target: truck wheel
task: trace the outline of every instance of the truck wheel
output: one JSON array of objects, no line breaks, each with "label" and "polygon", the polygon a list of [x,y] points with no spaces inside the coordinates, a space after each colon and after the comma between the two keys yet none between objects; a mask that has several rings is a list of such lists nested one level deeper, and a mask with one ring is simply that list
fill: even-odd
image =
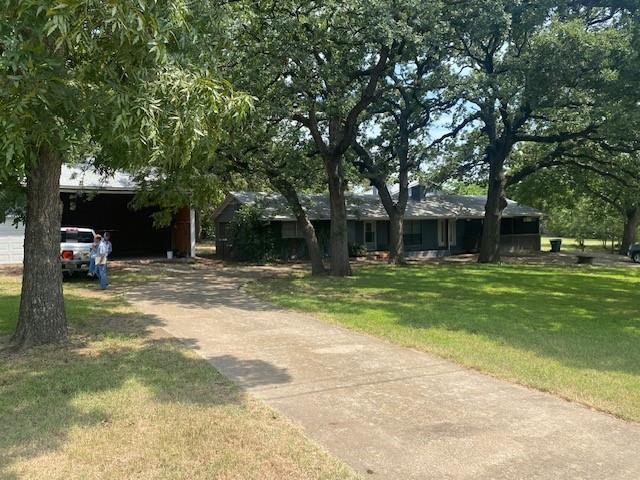
[{"label": "truck wheel", "polygon": [[633,261],[637,263],[640,263],[640,252],[635,252],[632,256]]}]

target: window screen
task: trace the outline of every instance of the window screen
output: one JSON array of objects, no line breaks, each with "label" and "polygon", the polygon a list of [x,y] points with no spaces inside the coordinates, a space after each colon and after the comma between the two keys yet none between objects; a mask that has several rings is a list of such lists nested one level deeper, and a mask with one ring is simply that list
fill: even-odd
[{"label": "window screen", "polygon": [[90,232],[74,230],[61,230],[61,243],[67,243],[65,242],[74,243],[93,243],[94,237],[92,233]]},{"label": "window screen", "polygon": [[449,220],[448,221],[448,226],[449,230],[448,232],[449,246],[456,246],[457,233],[456,226],[456,221],[455,219],[451,219]]},{"label": "window screen", "polygon": [[403,234],[403,238],[405,245],[411,246],[415,246],[422,245],[422,233],[420,221],[410,220],[404,222],[403,227],[404,231]]},{"label": "window screen", "polygon": [[438,235],[438,246],[441,247],[446,247],[447,245],[447,237],[446,220],[444,219],[440,219],[437,221]]},{"label": "window screen", "polygon": [[369,222],[365,222],[364,226],[365,236],[365,242],[366,244],[370,244],[375,242],[375,234],[374,227],[373,223]]},{"label": "window screen", "polygon": [[282,222],[282,238],[302,238],[302,233],[298,227],[297,222]]}]

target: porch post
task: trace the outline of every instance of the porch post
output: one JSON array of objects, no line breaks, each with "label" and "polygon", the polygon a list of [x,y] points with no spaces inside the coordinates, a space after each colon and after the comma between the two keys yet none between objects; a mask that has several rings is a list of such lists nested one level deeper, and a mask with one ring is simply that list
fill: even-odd
[{"label": "porch post", "polygon": [[195,209],[191,208],[190,211],[190,257],[193,258],[196,256],[196,224],[195,220],[196,216],[195,213]]}]

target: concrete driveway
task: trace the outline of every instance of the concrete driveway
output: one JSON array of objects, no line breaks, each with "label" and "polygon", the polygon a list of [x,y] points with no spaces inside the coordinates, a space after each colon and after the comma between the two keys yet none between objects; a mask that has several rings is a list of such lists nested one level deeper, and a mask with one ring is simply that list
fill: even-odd
[{"label": "concrete driveway", "polygon": [[384,341],[327,324],[308,315],[279,309],[244,294],[241,285],[268,272],[260,268],[232,269],[197,265],[163,266],[164,281],[148,283],[127,293],[142,312],[157,317],[158,322],[170,333],[187,343],[237,384],[304,426],[308,435],[368,478],[392,479],[640,479],[640,427],[549,395],[501,381],[427,354],[389,344]]}]

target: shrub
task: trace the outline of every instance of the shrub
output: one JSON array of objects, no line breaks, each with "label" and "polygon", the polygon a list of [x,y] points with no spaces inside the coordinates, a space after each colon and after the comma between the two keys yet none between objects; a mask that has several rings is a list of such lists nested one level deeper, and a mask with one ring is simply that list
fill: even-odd
[{"label": "shrub", "polygon": [[274,260],[277,256],[276,252],[275,239],[269,222],[263,219],[263,208],[256,204],[245,204],[235,214],[229,225],[234,255],[237,260],[246,260],[254,262],[262,262]]},{"label": "shrub", "polygon": [[199,232],[201,240],[214,240],[216,237],[215,223],[213,219],[212,211],[210,209],[206,209],[201,211],[199,216],[200,222],[200,232]]},{"label": "shrub", "polygon": [[355,243],[357,244],[349,244],[349,255],[352,257],[365,256],[367,253],[367,249],[365,245]]}]

